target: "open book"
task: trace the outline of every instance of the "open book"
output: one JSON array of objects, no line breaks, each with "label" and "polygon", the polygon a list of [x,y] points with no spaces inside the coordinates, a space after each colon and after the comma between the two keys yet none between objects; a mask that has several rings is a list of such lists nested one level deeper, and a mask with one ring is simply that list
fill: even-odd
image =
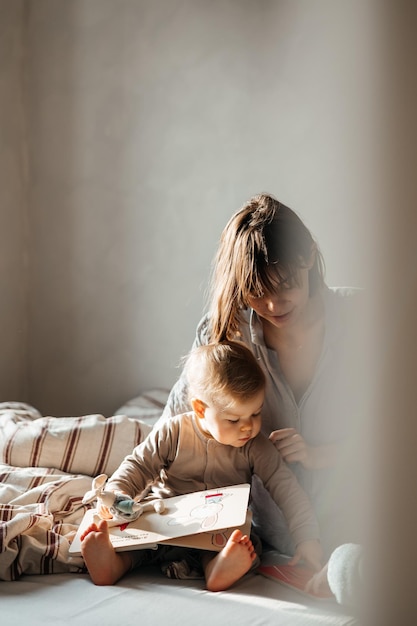
[{"label": "open book", "polygon": [[[116,551],[134,550],[154,547],[160,543],[218,551],[222,549],[233,530],[238,527],[246,534],[250,535],[251,517],[248,507],[250,484],[243,484],[196,492],[164,499],[165,509],[163,513],[152,511],[144,512],[139,518],[132,522],[109,528],[111,541]],[[85,514],[69,550],[70,555],[81,555],[81,535],[90,524],[99,520],[95,509],[90,509]]]}]

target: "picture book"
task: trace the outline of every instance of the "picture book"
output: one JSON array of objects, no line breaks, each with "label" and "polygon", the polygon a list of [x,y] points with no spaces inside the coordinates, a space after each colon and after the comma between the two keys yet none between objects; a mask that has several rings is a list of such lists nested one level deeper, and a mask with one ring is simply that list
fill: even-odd
[{"label": "picture book", "polygon": [[195,534],[178,537],[160,542],[166,544],[184,547],[203,549],[213,551],[220,551],[225,545],[234,529],[239,528],[243,534],[250,536],[251,530],[252,516],[251,512],[247,509],[245,523],[239,526],[234,524],[232,527],[202,532]]},{"label": "picture book", "polygon": [[278,564],[268,565],[261,565],[257,571],[261,574],[277,582],[293,589],[311,598],[330,600],[332,596],[325,592],[315,593],[310,593],[305,590],[308,581],[310,580],[314,573],[311,569],[301,564],[293,565],[288,564],[289,558],[285,557],[282,557],[282,562]]},{"label": "picture book", "polygon": [[[181,495],[164,499],[164,512],[147,511],[134,521],[109,528],[111,541],[116,551],[141,549],[153,547],[161,543],[219,551],[223,548],[232,531],[238,527],[246,534],[250,533],[251,518],[248,507],[250,484],[242,484]],[[85,514],[69,550],[71,555],[81,555],[81,535],[88,526],[99,519],[95,509],[89,509]]]}]

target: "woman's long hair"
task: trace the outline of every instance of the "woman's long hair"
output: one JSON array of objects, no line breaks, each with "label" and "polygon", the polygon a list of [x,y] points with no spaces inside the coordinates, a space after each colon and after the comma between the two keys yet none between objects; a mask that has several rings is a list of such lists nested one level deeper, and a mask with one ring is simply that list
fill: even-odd
[{"label": "woman's long hair", "polygon": [[307,267],[314,251],[314,262],[309,271],[309,288],[311,296],[324,285],[324,263],[319,249],[310,232],[296,213],[269,195],[261,194],[252,198],[230,219],[222,233],[218,249],[213,263],[209,296],[209,341],[233,340],[237,336],[241,320],[241,311],[249,306],[248,299],[252,297],[261,297],[267,292],[273,292],[283,286],[292,286],[297,284],[300,268]]}]

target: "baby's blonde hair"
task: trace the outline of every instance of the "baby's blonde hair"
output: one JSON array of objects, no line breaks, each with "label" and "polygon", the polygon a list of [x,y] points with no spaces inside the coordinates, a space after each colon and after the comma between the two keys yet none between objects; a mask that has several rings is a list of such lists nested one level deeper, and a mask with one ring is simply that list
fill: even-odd
[{"label": "baby's blonde hair", "polygon": [[187,381],[190,400],[193,396],[216,405],[224,405],[224,401],[227,396],[231,401],[236,400],[244,401],[253,397],[258,393],[264,390],[266,383],[264,372],[253,354],[243,343],[228,341],[213,343],[194,348],[189,354],[185,362],[184,371]]}]

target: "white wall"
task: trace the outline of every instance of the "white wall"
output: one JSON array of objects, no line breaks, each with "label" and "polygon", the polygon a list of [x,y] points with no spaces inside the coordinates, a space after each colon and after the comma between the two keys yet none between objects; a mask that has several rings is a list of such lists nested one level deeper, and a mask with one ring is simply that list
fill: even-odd
[{"label": "white wall", "polygon": [[268,190],[299,212],[317,237],[326,256],[328,283],[365,285],[367,223],[372,213],[371,181],[374,69],[374,19],[368,3],[323,1],[177,0],[39,0],[25,3],[27,125],[29,136],[29,245],[23,244],[29,256],[29,297],[27,362],[27,398],[44,413],[63,414],[98,411],[109,414],[128,398],[152,386],[170,386],[176,380],[178,359],[189,349],[203,308],[210,263],[221,231],[230,215],[254,193]]}]

